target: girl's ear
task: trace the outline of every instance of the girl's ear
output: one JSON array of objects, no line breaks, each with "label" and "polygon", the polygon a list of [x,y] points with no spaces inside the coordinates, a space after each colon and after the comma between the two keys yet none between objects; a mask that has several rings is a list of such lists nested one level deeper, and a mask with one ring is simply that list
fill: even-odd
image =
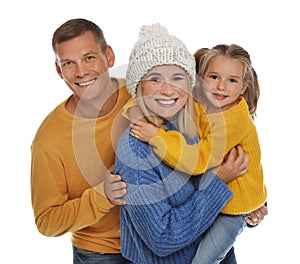
[{"label": "girl's ear", "polygon": [[248,86],[248,82],[244,82],[241,90],[240,95],[244,94],[244,93],[246,90]]}]

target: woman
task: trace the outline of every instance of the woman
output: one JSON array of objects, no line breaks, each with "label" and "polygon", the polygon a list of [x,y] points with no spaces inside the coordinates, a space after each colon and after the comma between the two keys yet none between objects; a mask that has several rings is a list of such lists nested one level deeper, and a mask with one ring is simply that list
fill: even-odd
[{"label": "woman", "polygon": [[[127,204],[121,207],[121,250],[124,257],[135,263],[191,263],[204,232],[214,221],[217,216],[232,195],[225,183],[232,180],[237,176],[223,180],[210,171],[198,177],[191,177],[187,174],[173,169],[162,162],[155,154],[150,145],[137,139],[130,135],[129,127],[120,138],[116,155],[115,174],[120,174],[128,187],[128,193],[125,197]],[[139,38],[131,54],[127,74],[127,88],[136,101],[142,112],[149,122],[166,129],[180,131],[185,137],[186,141],[192,144],[199,141],[195,124],[195,112],[192,91],[195,85],[195,62],[193,57],[182,42],[174,36],[168,34],[167,30],[159,25],[142,27]],[[190,161],[195,163],[196,159]]]}]

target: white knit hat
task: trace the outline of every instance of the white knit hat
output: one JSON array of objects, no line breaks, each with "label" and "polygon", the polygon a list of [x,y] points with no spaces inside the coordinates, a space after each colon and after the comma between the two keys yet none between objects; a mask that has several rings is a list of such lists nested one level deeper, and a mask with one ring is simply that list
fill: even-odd
[{"label": "white knit hat", "polygon": [[130,55],[126,78],[126,84],[128,92],[135,98],[137,86],[140,81],[147,72],[156,66],[173,64],[181,67],[189,74],[191,85],[194,88],[196,82],[195,61],[194,57],[188,50],[181,40],[174,36],[169,34],[166,28],[163,27],[159,24],[148,25],[142,26],[139,34],[139,38],[134,47]]}]

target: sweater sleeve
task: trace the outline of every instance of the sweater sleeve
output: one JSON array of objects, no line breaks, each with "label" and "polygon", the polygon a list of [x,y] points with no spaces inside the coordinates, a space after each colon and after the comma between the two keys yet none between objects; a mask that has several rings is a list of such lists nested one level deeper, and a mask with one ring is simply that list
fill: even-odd
[{"label": "sweater sleeve", "polygon": [[[83,193],[81,197],[70,199],[68,195],[68,190],[64,173],[64,168],[62,163],[56,155],[48,151],[39,144],[34,143],[32,147],[32,164],[31,179],[32,201],[35,217],[36,224],[40,232],[47,236],[58,236],[70,231],[73,232],[96,223],[112,209],[115,205],[112,204],[94,188],[89,188]],[[96,186],[99,188],[102,186]]]},{"label": "sweater sleeve", "polygon": [[201,140],[196,144],[188,144],[183,136],[177,131],[166,131],[160,128],[156,135],[150,139],[149,144],[151,144],[154,148],[155,153],[168,165],[181,171],[195,175],[203,173],[208,169],[220,165],[228,152],[234,147],[239,144],[246,135],[249,134],[249,124],[251,118],[248,112],[247,104],[242,100],[240,104],[235,108],[229,111],[206,115],[200,107],[197,107],[197,118],[198,132]]},{"label": "sweater sleeve", "polygon": [[[138,143],[138,140],[134,139],[138,144],[133,148],[138,150],[139,157],[125,145],[120,145],[117,152],[119,157],[123,160],[117,158],[115,166],[115,173],[119,173],[128,186],[128,193],[126,196],[127,205],[121,207],[121,217],[127,217],[124,221],[128,226],[132,226],[139,236],[135,239],[142,239],[144,243],[155,254],[159,256],[167,256],[189,245],[203,233],[213,222],[222,208],[230,198],[232,193],[222,181],[212,173],[208,172],[202,177],[198,188],[191,184],[191,178],[187,179],[183,174],[173,170],[153,158],[154,154],[146,153],[146,143]],[[167,175],[166,166],[171,172],[165,179],[161,179],[161,175]],[[182,199],[182,201],[174,204],[174,199]]]}]

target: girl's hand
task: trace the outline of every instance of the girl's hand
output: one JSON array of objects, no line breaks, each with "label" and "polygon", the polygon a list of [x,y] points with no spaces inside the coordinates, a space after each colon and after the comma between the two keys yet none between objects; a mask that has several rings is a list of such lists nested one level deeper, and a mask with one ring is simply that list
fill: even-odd
[{"label": "girl's hand", "polygon": [[141,118],[135,122],[130,124],[131,129],[130,134],[140,140],[145,142],[149,142],[150,139],[158,133],[159,128],[154,125],[150,123],[144,118]]},{"label": "girl's hand", "polygon": [[267,214],[268,216],[268,210],[266,205],[264,205],[259,208],[252,212],[251,212],[249,217],[244,217],[245,222],[249,225],[251,226],[255,226],[259,224],[264,218]]}]

